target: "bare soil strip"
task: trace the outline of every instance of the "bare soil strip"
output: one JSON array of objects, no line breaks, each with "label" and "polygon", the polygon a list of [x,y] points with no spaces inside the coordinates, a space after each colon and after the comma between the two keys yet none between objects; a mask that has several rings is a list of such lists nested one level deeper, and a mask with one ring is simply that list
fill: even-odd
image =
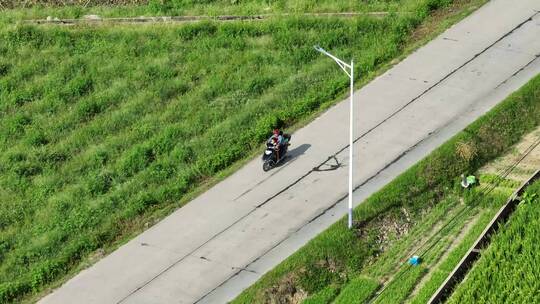
[{"label": "bare soil strip", "polygon": [[181,23],[205,21],[244,21],[261,20],[279,17],[297,16],[308,17],[334,17],[349,18],[361,16],[383,17],[389,14],[389,12],[343,12],[341,13],[314,13],[292,14],[285,13],[281,14],[242,15],[198,16],[143,16],[137,17],[103,18],[97,15],[87,15],[78,19],[61,19],[50,16],[45,19],[34,19],[26,20],[25,23],[40,24],[56,24],[63,25],[86,24],[122,23],[135,24],[162,23]]}]

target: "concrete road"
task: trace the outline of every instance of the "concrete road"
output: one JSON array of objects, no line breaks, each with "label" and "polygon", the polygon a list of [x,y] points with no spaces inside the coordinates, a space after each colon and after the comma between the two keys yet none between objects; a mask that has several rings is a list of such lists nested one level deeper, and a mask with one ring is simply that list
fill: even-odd
[{"label": "concrete road", "polygon": [[[74,278],[40,302],[49,303],[224,303],[346,213],[347,171],[349,164],[347,144],[348,136],[348,106],[346,100],[333,107],[306,127],[293,134],[289,160],[284,165],[267,173],[263,172],[260,160],[255,159],[231,176]],[[503,99],[540,71],[540,0],[493,0],[460,23],[454,26],[365,87],[355,93],[356,118],[354,167],[357,173],[354,179],[356,204],[368,196]]]}]

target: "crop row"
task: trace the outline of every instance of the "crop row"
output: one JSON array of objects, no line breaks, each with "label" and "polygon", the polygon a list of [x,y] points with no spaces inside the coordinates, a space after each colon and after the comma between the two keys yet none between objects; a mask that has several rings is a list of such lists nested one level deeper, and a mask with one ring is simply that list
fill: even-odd
[{"label": "crop row", "polygon": [[540,287],[540,181],[528,187],[517,209],[504,226],[499,229],[499,233],[494,237],[489,247],[482,252],[480,258],[463,283],[458,286],[448,303],[537,303]]}]

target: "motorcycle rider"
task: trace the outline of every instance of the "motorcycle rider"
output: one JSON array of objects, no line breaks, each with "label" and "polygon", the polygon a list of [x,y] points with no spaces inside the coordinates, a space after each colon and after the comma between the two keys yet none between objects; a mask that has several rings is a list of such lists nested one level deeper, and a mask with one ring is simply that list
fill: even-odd
[{"label": "motorcycle rider", "polygon": [[272,131],[272,134],[266,143],[266,149],[262,157],[263,161],[263,169],[265,172],[276,166],[276,165],[283,160],[281,159],[286,157],[287,152],[290,140],[291,140],[291,135],[284,133],[277,128]]},{"label": "motorcycle rider", "polygon": [[280,156],[280,152],[283,141],[283,137],[281,134],[283,133],[277,128],[273,130],[273,133],[271,137],[269,138],[268,142],[272,144],[277,154],[277,159],[279,162]]},{"label": "motorcycle rider", "polygon": [[272,135],[267,142],[274,143],[274,141],[277,141],[278,144],[281,144],[283,141],[282,131],[281,133],[280,130],[276,128],[276,129],[273,130],[273,134]]},{"label": "motorcycle rider", "polygon": [[272,144],[276,152],[277,160],[278,162],[280,159],[280,155],[282,154],[285,145],[289,145],[289,141],[291,137],[289,134],[282,133],[284,132],[277,128],[273,130],[273,133],[268,142]]}]

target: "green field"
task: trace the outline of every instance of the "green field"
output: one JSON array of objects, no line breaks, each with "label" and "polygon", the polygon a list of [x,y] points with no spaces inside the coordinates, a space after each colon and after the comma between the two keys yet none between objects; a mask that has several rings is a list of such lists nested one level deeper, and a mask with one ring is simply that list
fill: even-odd
[{"label": "green field", "polygon": [[[204,22],[181,25],[64,27],[60,26],[33,26],[17,22],[26,16],[44,17],[51,12],[74,14],[78,7],[2,11],[0,18],[0,216],[0,302],[33,300],[49,287],[54,286],[180,206],[253,155],[274,126],[293,127],[305,123],[344,95],[349,82],[334,64],[313,50],[313,44],[319,44],[343,58],[355,58],[359,83],[364,83],[389,66],[391,62],[474,9],[477,1],[461,2],[429,24],[430,15],[450,1],[418,0],[369,1],[362,5],[366,11],[373,5],[379,10],[387,6],[407,10],[408,14],[391,14],[382,18],[362,17],[340,19],[298,16],[278,17],[256,22]],[[128,15],[131,8],[102,8],[91,8],[117,15],[125,9]],[[227,3],[218,1],[206,5],[219,7]],[[419,27],[424,27],[420,34],[414,32]]]},{"label": "green field", "polygon": [[498,234],[494,236],[489,247],[483,251],[480,258],[467,276],[465,281],[460,284],[447,302],[452,304],[457,303],[538,303],[540,286],[540,181],[528,187],[521,203],[505,225],[501,227]]},{"label": "green field", "polygon": [[[315,238],[243,292],[233,303],[273,303],[279,299],[300,298],[306,303],[404,303],[426,303],[473,243],[508,197],[531,172],[516,166],[522,176],[516,173],[506,176],[499,170],[496,174],[489,170],[500,156],[516,153],[513,145],[519,142],[525,134],[532,132],[540,126],[540,74],[522,88],[440,147],[361,204],[354,210],[357,223],[351,231],[342,219]],[[464,172],[473,173],[480,177],[481,185],[473,190],[464,192],[460,185],[460,174]],[[413,255],[420,255],[422,263],[415,267],[408,265],[406,260]],[[476,298],[458,298],[455,303],[476,303]],[[477,282],[484,273],[478,274],[473,282]],[[475,153],[463,153],[465,147]],[[500,284],[504,284],[502,276],[498,279]],[[507,164],[500,167],[506,169],[512,164]],[[485,303],[502,303],[490,300]]]}]

